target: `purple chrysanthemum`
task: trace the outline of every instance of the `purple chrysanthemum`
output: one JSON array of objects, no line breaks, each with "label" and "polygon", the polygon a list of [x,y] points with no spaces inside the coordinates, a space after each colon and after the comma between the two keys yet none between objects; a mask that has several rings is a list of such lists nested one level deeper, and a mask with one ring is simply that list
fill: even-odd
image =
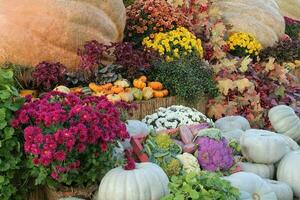
[{"label": "purple chrysanthemum", "polygon": [[207,137],[201,137],[197,139],[198,149],[198,161],[202,169],[209,171],[227,170],[231,168],[234,163],[234,159],[233,155],[232,150],[228,145],[228,144],[225,138],[220,139],[220,140]]}]

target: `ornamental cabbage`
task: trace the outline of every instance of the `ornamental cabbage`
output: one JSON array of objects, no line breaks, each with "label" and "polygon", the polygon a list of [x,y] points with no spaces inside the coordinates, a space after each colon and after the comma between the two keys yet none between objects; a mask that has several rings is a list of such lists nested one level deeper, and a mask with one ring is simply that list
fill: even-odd
[{"label": "ornamental cabbage", "polygon": [[198,161],[202,169],[209,171],[217,171],[228,170],[232,167],[234,163],[234,159],[232,150],[228,145],[227,141],[225,138],[217,139],[206,137],[200,137],[197,139],[198,149]]},{"label": "ornamental cabbage", "polygon": [[188,153],[182,153],[184,154],[180,154],[175,157],[180,161],[183,166],[183,170],[187,173],[191,173],[192,172],[198,174],[199,174],[200,170],[200,168],[199,164],[197,160],[197,158],[195,158],[192,154]]}]

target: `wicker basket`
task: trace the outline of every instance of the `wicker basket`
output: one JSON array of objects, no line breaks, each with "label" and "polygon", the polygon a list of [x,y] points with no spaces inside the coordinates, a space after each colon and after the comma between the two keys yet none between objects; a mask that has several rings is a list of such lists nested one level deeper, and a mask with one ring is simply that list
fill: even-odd
[{"label": "wicker basket", "polygon": [[134,119],[142,119],[147,115],[154,113],[159,107],[168,107],[174,105],[181,105],[195,108],[196,109],[204,114],[206,113],[206,107],[208,99],[204,97],[199,98],[198,102],[194,104],[189,104],[180,100],[174,96],[170,97],[162,98],[155,98],[150,100],[137,102],[137,109],[133,112],[133,116],[129,118]]},{"label": "wicker basket", "polygon": [[95,191],[96,191],[98,187],[95,185],[84,188],[75,187],[62,187],[58,189],[60,190],[56,190],[49,187],[46,187],[46,195],[48,200],[58,200],[61,198],[71,197],[75,197],[82,198],[87,200],[91,200]]},{"label": "wicker basket", "polygon": [[48,200],[46,195],[44,187],[37,187],[39,188],[35,189],[35,191],[33,191],[27,196],[27,200]]}]

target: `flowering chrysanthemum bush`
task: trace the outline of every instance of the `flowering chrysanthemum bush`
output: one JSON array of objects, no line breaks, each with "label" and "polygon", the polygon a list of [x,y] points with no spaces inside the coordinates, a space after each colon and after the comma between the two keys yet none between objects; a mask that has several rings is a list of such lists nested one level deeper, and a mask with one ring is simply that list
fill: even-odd
[{"label": "flowering chrysanthemum bush", "polygon": [[126,28],[125,33],[127,37],[127,40],[132,41],[136,43],[140,43],[144,37],[148,36],[152,34],[160,32],[164,32],[175,29],[180,26],[187,27],[191,26],[187,18],[182,12],[181,10],[174,7],[165,0],[137,0],[131,5],[127,9],[127,24]]},{"label": "flowering chrysanthemum bush", "polygon": [[233,155],[232,150],[229,146],[225,138],[215,139],[216,138],[212,138],[205,136],[207,137],[201,137],[197,139],[198,149],[198,161],[202,169],[209,171],[217,171],[228,170],[232,167],[234,163],[234,159]]},{"label": "flowering chrysanthemum bush", "polygon": [[257,41],[255,37],[247,33],[240,32],[236,32],[230,36],[227,42],[227,43],[229,46],[230,51],[233,55],[240,56],[246,56],[248,55],[253,56],[257,56],[261,50],[262,48],[261,44]]},{"label": "flowering chrysanthemum bush", "polygon": [[72,94],[65,94],[57,92],[50,92],[41,97],[40,99],[26,103],[17,113],[15,118],[12,122],[13,126],[23,129],[25,142],[24,147],[25,153],[31,156],[34,165],[32,174],[36,179],[36,184],[45,183],[45,181],[49,184],[57,182],[62,184],[79,186],[99,182],[104,174],[114,166],[114,160],[110,157],[112,148],[118,139],[122,140],[129,137],[125,124],[120,119],[120,114],[118,109],[104,97],[86,97],[80,98]]},{"label": "flowering chrysanthemum bush", "polygon": [[153,49],[154,50],[158,52],[161,56],[165,56],[166,60],[168,61],[172,61],[175,59],[179,59],[180,57],[188,55],[193,53],[199,57],[203,57],[203,49],[201,45],[201,40],[196,38],[196,36],[184,27],[179,27],[175,30],[174,30],[164,33],[162,32],[152,35],[152,37],[145,37],[143,40],[142,44],[147,48]]}]

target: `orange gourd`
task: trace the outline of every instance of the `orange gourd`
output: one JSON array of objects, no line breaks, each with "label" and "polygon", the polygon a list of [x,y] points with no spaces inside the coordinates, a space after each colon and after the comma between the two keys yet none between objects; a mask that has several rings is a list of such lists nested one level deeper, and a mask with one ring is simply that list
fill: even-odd
[{"label": "orange gourd", "polygon": [[164,95],[164,96],[168,96],[169,95],[169,91],[166,89],[162,90],[162,91]]},{"label": "orange gourd", "polygon": [[142,89],[146,87],[146,83],[138,79],[136,79],[133,81],[133,85],[135,88]]},{"label": "orange gourd", "polygon": [[20,96],[25,97],[28,95],[30,95],[35,98],[38,96],[38,91],[36,90],[21,90],[19,94]]},{"label": "orange gourd", "polygon": [[118,94],[124,91],[124,88],[119,86],[113,86],[111,89],[113,93]]},{"label": "orange gourd", "polygon": [[142,82],[147,82],[147,77],[145,76],[141,76],[140,78],[139,76],[139,80],[144,81]]},{"label": "orange gourd", "polygon": [[82,92],[82,87],[73,87],[75,88],[70,88],[71,93],[78,93]]},{"label": "orange gourd", "polygon": [[163,84],[159,82],[149,82],[148,85],[148,87],[150,87],[154,90],[162,90],[163,88]]},{"label": "orange gourd", "polygon": [[161,98],[165,96],[163,91],[159,91],[155,90],[153,92],[153,96],[156,98]]},{"label": "orange gourd", "polygon": [[110,90],[113,86],[113,84],[112,83],[108,83],[103,85],[98,85],[94,83],[90,83],[89,86],[90,89],[95,92],[100,92],[106,90]]}]

